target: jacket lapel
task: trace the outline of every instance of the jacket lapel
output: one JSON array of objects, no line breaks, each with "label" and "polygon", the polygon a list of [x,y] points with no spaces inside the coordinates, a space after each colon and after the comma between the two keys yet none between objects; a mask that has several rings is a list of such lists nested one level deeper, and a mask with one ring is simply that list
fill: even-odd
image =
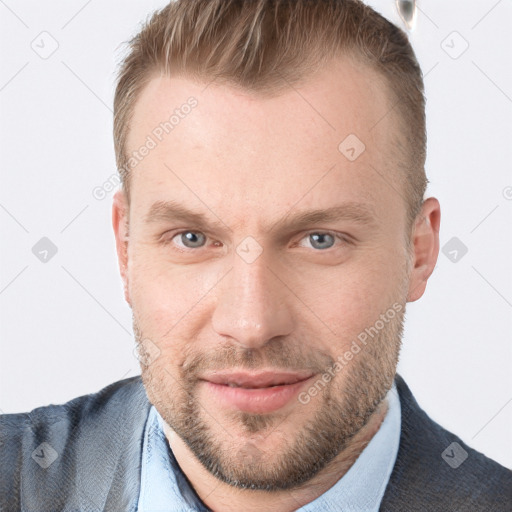
[{"label": "jacket lapel", "polygon": [[140,489],[140,485],[143,433],[151,404],[149,403],[140,375],[122,385],[110,399],[107,407],[102,407],[102,401],[95,405],[93,410],[88,411],[83,430],[78,434],[77,458],[80,462],[80,470],[77,476],[83,510],[91,509],[110,511],[132,511],[136,509]]}]

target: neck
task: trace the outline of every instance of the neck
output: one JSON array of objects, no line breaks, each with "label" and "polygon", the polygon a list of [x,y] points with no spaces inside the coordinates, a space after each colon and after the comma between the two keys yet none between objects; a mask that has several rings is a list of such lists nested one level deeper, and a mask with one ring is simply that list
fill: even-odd
[{"label": "neck", "polygon": [[178,435],[166,424],[164,426],[165,434],[178,463],[204,504],[215,512],[232,512],[242,510],[249,512],[291,512],[296,510],[319,497],[339,481],[350,469],[366,446],[377,432],[388,410],[388,402],[384,399],[366,424],[350,441],[347,447],[334,460],[307,483],[297,489],[274,492],[257,491],[235,488],[219,480],[206,470]]}]

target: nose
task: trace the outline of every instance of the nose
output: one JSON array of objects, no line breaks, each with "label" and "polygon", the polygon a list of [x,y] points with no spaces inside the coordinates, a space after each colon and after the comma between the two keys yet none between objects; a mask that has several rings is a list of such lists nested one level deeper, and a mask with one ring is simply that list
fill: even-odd
[{"label": "nose", "polygon": [[269,268],[267,260],[261,254],[256,260],[249,263],[234,253],[233,268],[217,288],[217,301],[212,320],[212,325],[215,332],[221,336],[228,337],[243,347],[253,349],[261,347],[276,336],[285,336],[290,334],[293,328],[292,317],[288,302],[291,293],[278,276],[280,271]]}]

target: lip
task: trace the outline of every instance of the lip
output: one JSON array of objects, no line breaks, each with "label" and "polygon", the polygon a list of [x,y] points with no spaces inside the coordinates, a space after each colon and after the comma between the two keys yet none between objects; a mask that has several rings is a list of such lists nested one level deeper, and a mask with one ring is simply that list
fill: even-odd
[{"label": "lip", "polygon": [[279,371],[261,371],[256,373],[244,372],[215,372],[201,377],[201,379],[216,384],[228,385],[232,384],[244,388],[265,388],[270,386],[289,385],[308,379],[313,375],[313,372],[306,370],[293,372]]},{"label": "lip", "polygon": [[[292,372],[281,372],[269,371],[256,373],[238,372],[217,372],[201,378],[203,388],[213,402],[222,408],[229,408],[257,414],[271,413],[287,405],[315,375],[310,371]],[[233,387],[228,384],[234,384],[240,387]]]}]

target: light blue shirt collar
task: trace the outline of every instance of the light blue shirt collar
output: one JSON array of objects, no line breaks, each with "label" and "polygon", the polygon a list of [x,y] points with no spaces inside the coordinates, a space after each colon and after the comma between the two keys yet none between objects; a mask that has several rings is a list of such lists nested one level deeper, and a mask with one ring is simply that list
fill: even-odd
[{"label": "light blue shirt collar", "polygon": [[[394,382],[387,396],[389,407],[385,418],[377,432],[345,475],[334,485],[319,497],[299,509],[300,512],[327,512],[331,511],[358,512],[378,512],[379,508],[395,462],[399,447],[401,427],[401,406]],[[210,510],[202,504],[179,467],[166,439],[163,428],[163,420],[154,406],[151,406],[144,434],[141,475],[141,487],[137,512],[204,512]]]}]

